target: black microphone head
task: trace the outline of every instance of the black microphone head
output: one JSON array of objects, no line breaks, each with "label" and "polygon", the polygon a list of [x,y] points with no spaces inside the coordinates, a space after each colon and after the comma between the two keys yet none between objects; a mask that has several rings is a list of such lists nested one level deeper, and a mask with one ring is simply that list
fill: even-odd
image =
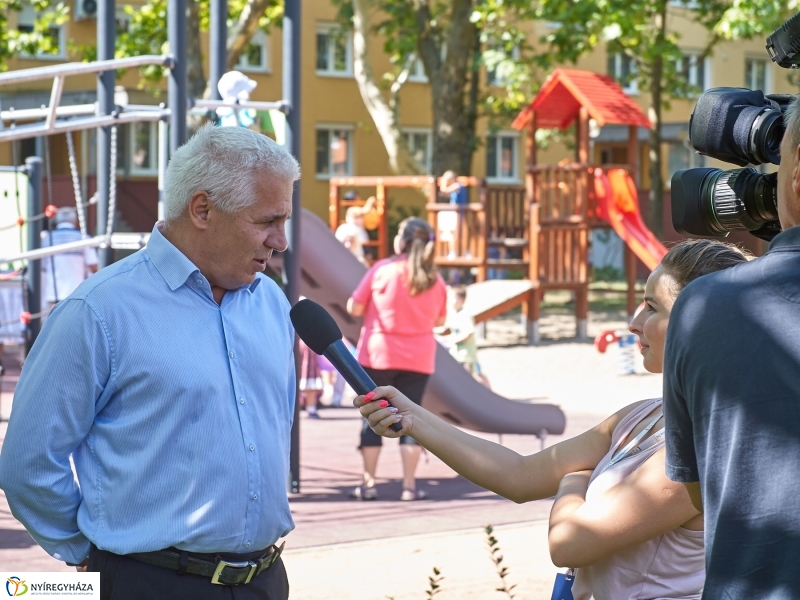
[{"label": "black microphone head", "polygon": [[331,315],[320,305],[308,299],[303,299],[296,303],[290,310],[290,319],[298,335],[303,342],[316,353],[321,355],[334,342],[342,339],[342,332]]}]

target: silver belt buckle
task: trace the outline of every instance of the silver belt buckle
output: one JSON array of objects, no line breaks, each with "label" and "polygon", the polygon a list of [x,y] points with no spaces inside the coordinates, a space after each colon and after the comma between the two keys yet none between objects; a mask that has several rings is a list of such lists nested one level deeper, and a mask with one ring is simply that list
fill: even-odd
[{"label": "silver belt buckle", "polygon": [[248,584],[254,575],[258,565],[252,561],[230,562],[220,559],[219,562],[211,579],[211,584],[226,585],[225,583],[219,581],[220,576],[225,567],[242,568],[250,567],[250,571],[246,579],[243,583]]}]

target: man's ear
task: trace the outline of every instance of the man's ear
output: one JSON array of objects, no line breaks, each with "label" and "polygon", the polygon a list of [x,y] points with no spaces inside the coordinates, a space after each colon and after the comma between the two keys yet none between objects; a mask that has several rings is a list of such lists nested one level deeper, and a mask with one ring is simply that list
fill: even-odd
[{"label": "man's ear", "polygon": [[211,201],[207,192],[201,190],[194,193],[189,201],[187,209],[189,218],[196,228],[201,229],[206,229],[209,224],[209,215],[211,208]]}]

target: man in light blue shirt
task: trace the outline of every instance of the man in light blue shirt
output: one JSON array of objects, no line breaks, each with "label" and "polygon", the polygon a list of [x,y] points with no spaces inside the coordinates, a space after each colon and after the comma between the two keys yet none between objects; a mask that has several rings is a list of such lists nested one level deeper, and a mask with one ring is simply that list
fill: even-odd
[{"label": "man in light blue shirt", "polygon": [[286,493],[291,429],[295,401],[294,332],[289,320],[287,300],[276,284],[261,273],[274,250],[286,250],[285,224],[291,213],[292,188],[300,170],[293,157],[267,137],[246,129],[205,126],[172,156],[167,173],[165,222],[156,224],[146,248],[102,270],[55,307],[28,357],[18,385],[0,461],[0,483],[14,515],[49,554],[72,565],[88,561],[88,570],[101,572],[102,598],[216,598],[233,584],[236,598],[288,598],[288,581],[274,543],[294,528]]}]

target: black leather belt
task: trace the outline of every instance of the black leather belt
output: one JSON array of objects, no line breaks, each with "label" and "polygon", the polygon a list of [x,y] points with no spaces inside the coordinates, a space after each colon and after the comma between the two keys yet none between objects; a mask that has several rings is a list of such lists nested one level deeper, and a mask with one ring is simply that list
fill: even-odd
[{"label": "black leather belt", "polygon": [[238,561],[225,560],[218,556],[213,560],[208,560],[189,553],[173,549],[142,553],[135,553],[124,555],[130,558],[155,566],[179,572],[212,578],[210,583],[221,585],[234,585],[247,584],[260,573],[270,568],[281,555],[285,542],[279,547],[271,546],[260,556],[252,560]]}]

